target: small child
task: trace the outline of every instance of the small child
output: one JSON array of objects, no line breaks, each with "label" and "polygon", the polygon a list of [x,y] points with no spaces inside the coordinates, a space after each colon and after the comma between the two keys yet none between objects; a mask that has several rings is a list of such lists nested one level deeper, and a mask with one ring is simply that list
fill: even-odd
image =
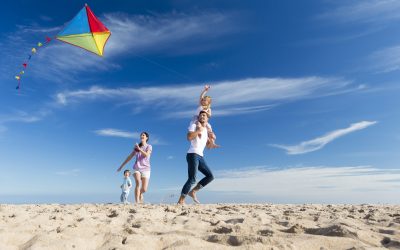
[{"label": "small child", "polygon": [[125,170],[124,173],[124,180],[122,186],[121,184],[122,193],[120,197],[121,202],[122,202],[125,204],[129,204],[128,200],[128,196],[131,188],[132,187],[132,183],[130,177],[130,172],[129,170]]},{"label": "small child", "polygon": [[[210,89],[210,85],[205,85],[204,89],[201,94],[200,97],[199,106],[196,111],[196,116],[193,117],[193,121],[197,121],[197,118],[200,111],[206,111],[208,115],[209,119],[211,116],[211,98],[210,96],[206,96],[207,91]],[[206,147],[210,149],[219,147],[219,145],[215,144],[216,137],[209,123],[208,122],[206,126],[208,134],[208,138]]]}]

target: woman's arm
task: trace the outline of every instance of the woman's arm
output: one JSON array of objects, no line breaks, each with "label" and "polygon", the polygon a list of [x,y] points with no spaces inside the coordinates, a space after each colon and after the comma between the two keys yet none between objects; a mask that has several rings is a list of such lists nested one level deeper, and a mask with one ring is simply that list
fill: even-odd
[{"label": "woman's arm", "polygon": [[121,165],[117,170],[118,173],[125,165],[126,164],[133,158],[136,153],[135,151],[132,151]]},{"label": "woman's arm", "polygon": [[149,157],[151,154],[152,150],[150,149],[149,149],[146,151],[143,150],[136,144],[135,148],[140,152],[146,156],[144,157]]}]

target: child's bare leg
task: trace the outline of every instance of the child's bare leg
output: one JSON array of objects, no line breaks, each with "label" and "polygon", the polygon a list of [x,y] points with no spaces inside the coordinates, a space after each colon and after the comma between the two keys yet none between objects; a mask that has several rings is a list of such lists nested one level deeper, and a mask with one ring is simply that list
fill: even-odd
[{"label": "child's bare leg", "polygon": [[207,142],[206,147],[210,149],[215,148],[221,147],[215,143],[215,139],[216,137],[214,133],[212,132],[210,133],[208,133],[208,138]]},{"label": "child's bare leg", "polygon": [[210,149],[219,148],[220,146],[221,145],[215,144],[216,143],[212,140],[209,140],[206,145],[207,148]]}]

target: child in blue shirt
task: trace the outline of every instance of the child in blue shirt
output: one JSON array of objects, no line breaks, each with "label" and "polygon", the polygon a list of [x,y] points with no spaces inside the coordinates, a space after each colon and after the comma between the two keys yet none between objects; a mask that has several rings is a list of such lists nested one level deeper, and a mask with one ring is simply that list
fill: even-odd
[{"label": "child in blue shirt", "polygon": [[124,178],[122,186],[121,184],[122,193],[120,197],[121,202],[122,202],[125,204],[129,204],[128,200],[128,196],[131,188],[132,187],[132,183],[130,177],[130,172],[129,170],[125,170],[124,173]]}]

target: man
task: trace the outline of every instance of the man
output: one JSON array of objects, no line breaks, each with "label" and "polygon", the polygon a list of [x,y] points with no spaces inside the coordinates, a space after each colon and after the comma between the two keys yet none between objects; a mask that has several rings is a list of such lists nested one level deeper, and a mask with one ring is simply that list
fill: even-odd
[{"label": "man", "polygon": [[[179,199],[178,204],[184,204],[186,196],[188,195],[193,198],[194,203],[200,203],[197,198],[196,193],[202,188],[212,181],[214,177],[211,171],[207,165],[203,157],[203,151],[206,146],[208,138],[207,126],[208,120],[208,116],[207,112],[203,110],[199,112],[198,122],[194,123],[191,123],[188,129],[187,139],[191,142],[191,144],[186,156],[187,161],[188,165],[188,179],[182,188],[181,195]],[[195,187],[191,191],[190,189],[192,185],[196,182],[196,178],[197,170],[198,170],[206,176],[199,181]]]}]

